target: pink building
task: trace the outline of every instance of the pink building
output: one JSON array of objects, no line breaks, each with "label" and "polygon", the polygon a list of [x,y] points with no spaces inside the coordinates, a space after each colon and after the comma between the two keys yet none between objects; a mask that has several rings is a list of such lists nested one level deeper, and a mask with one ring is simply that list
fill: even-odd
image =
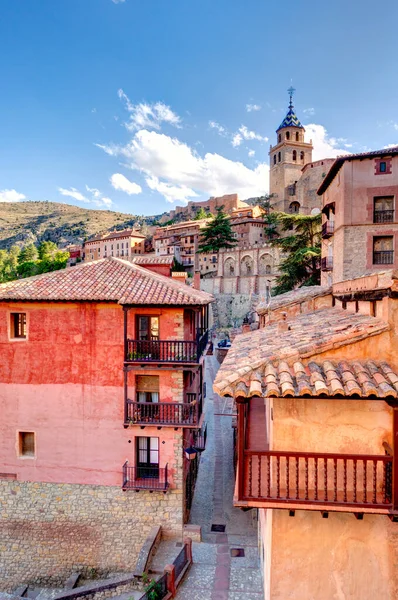
[{"label": "pink building", "polygon": [[322,250],[322,285],[326,285],[360,276],[364,273],[398,267],[398,218],[395,206],[398,198],[398,147],[344,156],[337,158],[318,190],[318,194],[322,196],[323,207]]},{"label": "pink building", "polygon": [[5,575],[1,577],[0,589],[9,590],[22,582],[36,581],[57,583],[64,580],[71,570],[95,569],[99,572],[131,570],[144,539],[153,525],[162,525],[166,536],[180,538],[192,497],[196,462],[185,459],[184,449],[191,446],[203,449],[204,355],[207,343],[208,311],[211,296],[125,260],[108,258],[62,270],[0,285],[0,384],[1,388],[0,457],[0,545],[14,549],[1,558]]}]

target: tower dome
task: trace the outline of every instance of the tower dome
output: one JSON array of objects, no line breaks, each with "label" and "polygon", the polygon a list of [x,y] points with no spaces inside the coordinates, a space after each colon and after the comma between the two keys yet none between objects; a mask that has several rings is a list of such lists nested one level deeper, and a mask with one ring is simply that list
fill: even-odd
[{"label": "tower dome", "polygon": [[304,130],[303,126],[299,120],[295,112],[292,99],[295,90],[292,86],[288,90],[290,98],[289,104],[288,111],[284,119],[276,131],[278,132],[280,130],[287,127],[294,127],[299,128]]}]

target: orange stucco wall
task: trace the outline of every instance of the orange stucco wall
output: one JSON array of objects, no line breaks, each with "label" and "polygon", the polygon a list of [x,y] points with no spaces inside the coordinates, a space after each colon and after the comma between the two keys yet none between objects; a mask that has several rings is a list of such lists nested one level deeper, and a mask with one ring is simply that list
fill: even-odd
[{"label": "orange stucco wall", "polygon": [[[138,427],[124,428],[123,349],[123,309],[116,304],[64,303],[0,303],[0,312],[0,459],[1,473],[15,473],[20,480],[67,483],[86,483],[102,485],[121,485],[123,463],[128,459],[131,464],[135,464],[135,435],[159,437],[160,467],[168,463],[172,479],[176,452],[181,453],[181,432],[175,432],[173,428],[146,427],[144,431]],[[160,315],[160,339],[183,339],[183,309],[158,310],[132,311],[129,317],[130,335],[134,335],[135,313],[147,314],[154,312]],[[160,401],[182,401],[182,370],[156,370],[160,378]],[[10,311],[27,313],[27,340],[9,341]],[[18,457],[18,431],[30,431],[36,434],[36,458]],[[134,376],[129,373],[129,393],[134,394]],[[139,369],[140,374],[156,374],[152,369]]]}]

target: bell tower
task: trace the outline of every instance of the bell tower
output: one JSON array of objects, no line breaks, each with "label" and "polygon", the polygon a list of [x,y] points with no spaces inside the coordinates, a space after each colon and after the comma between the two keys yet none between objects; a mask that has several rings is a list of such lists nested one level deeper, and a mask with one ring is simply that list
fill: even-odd
[{"label": "bell tower", "polygon": [[304,137],[305,130],[294,112],[293,100],[294,88],[290,87],[288,91],[290,100],[286,116],[276,131],[277,137],[277,144],[270,147],[270,195],[272,195],[271,203],[275,211],[292,212],[299,212],[300,207],[296,193],[296,184],[302,174],[302,168],[308,163],[312,162],[312,142],[306,144]]}]

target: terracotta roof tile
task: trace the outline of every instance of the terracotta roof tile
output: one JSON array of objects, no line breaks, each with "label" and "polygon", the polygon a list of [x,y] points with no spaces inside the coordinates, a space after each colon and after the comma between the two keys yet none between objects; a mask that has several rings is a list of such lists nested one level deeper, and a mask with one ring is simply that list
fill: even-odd
[{"label": "terracotta roof tile", "polygon": [[0,285],[0,300],[19,300],[23,301],[34,300],[61,301],[111,301],[123,304],[156,305],[162,304],[173,305],[206,305],[214,299],[211,295],[164,276],[156,273],[125,260],[113,257],[95,261],[57,271],[5,283]]},{"label": "terracotta roof tile", "polygon": [[258,314],[262,314],[270,310],[280,309],[289,306],[293,304],[300,303],[313,298],[328,295],[332,293],[332,287],[318,286],[306,286],[272,297],[268,303],[265,301],[260,301],[257,305],[256,310]]},{"label": "terracotta roof tile", "polygon": [[378,396],[382,397],[398,395],[398,374],[385,362],[346,360],[337,361],[317,359],[317,356],[331,348],[337,348],[355,343],[368,337],[381,334],[389,329],[389,325],[380,319],[357,313],[353,314],[343,310],[331,308],[297,316],[289,322],[290,329],[279,333],[277,324],[236,337],[217,375],[213,388],[218,394],[236,396],[238,392],[249,397],[251,388],[258,392],[258,385],[252,385],[251,381],[261,381],[262,396],[305,395],[317,395]]}]

